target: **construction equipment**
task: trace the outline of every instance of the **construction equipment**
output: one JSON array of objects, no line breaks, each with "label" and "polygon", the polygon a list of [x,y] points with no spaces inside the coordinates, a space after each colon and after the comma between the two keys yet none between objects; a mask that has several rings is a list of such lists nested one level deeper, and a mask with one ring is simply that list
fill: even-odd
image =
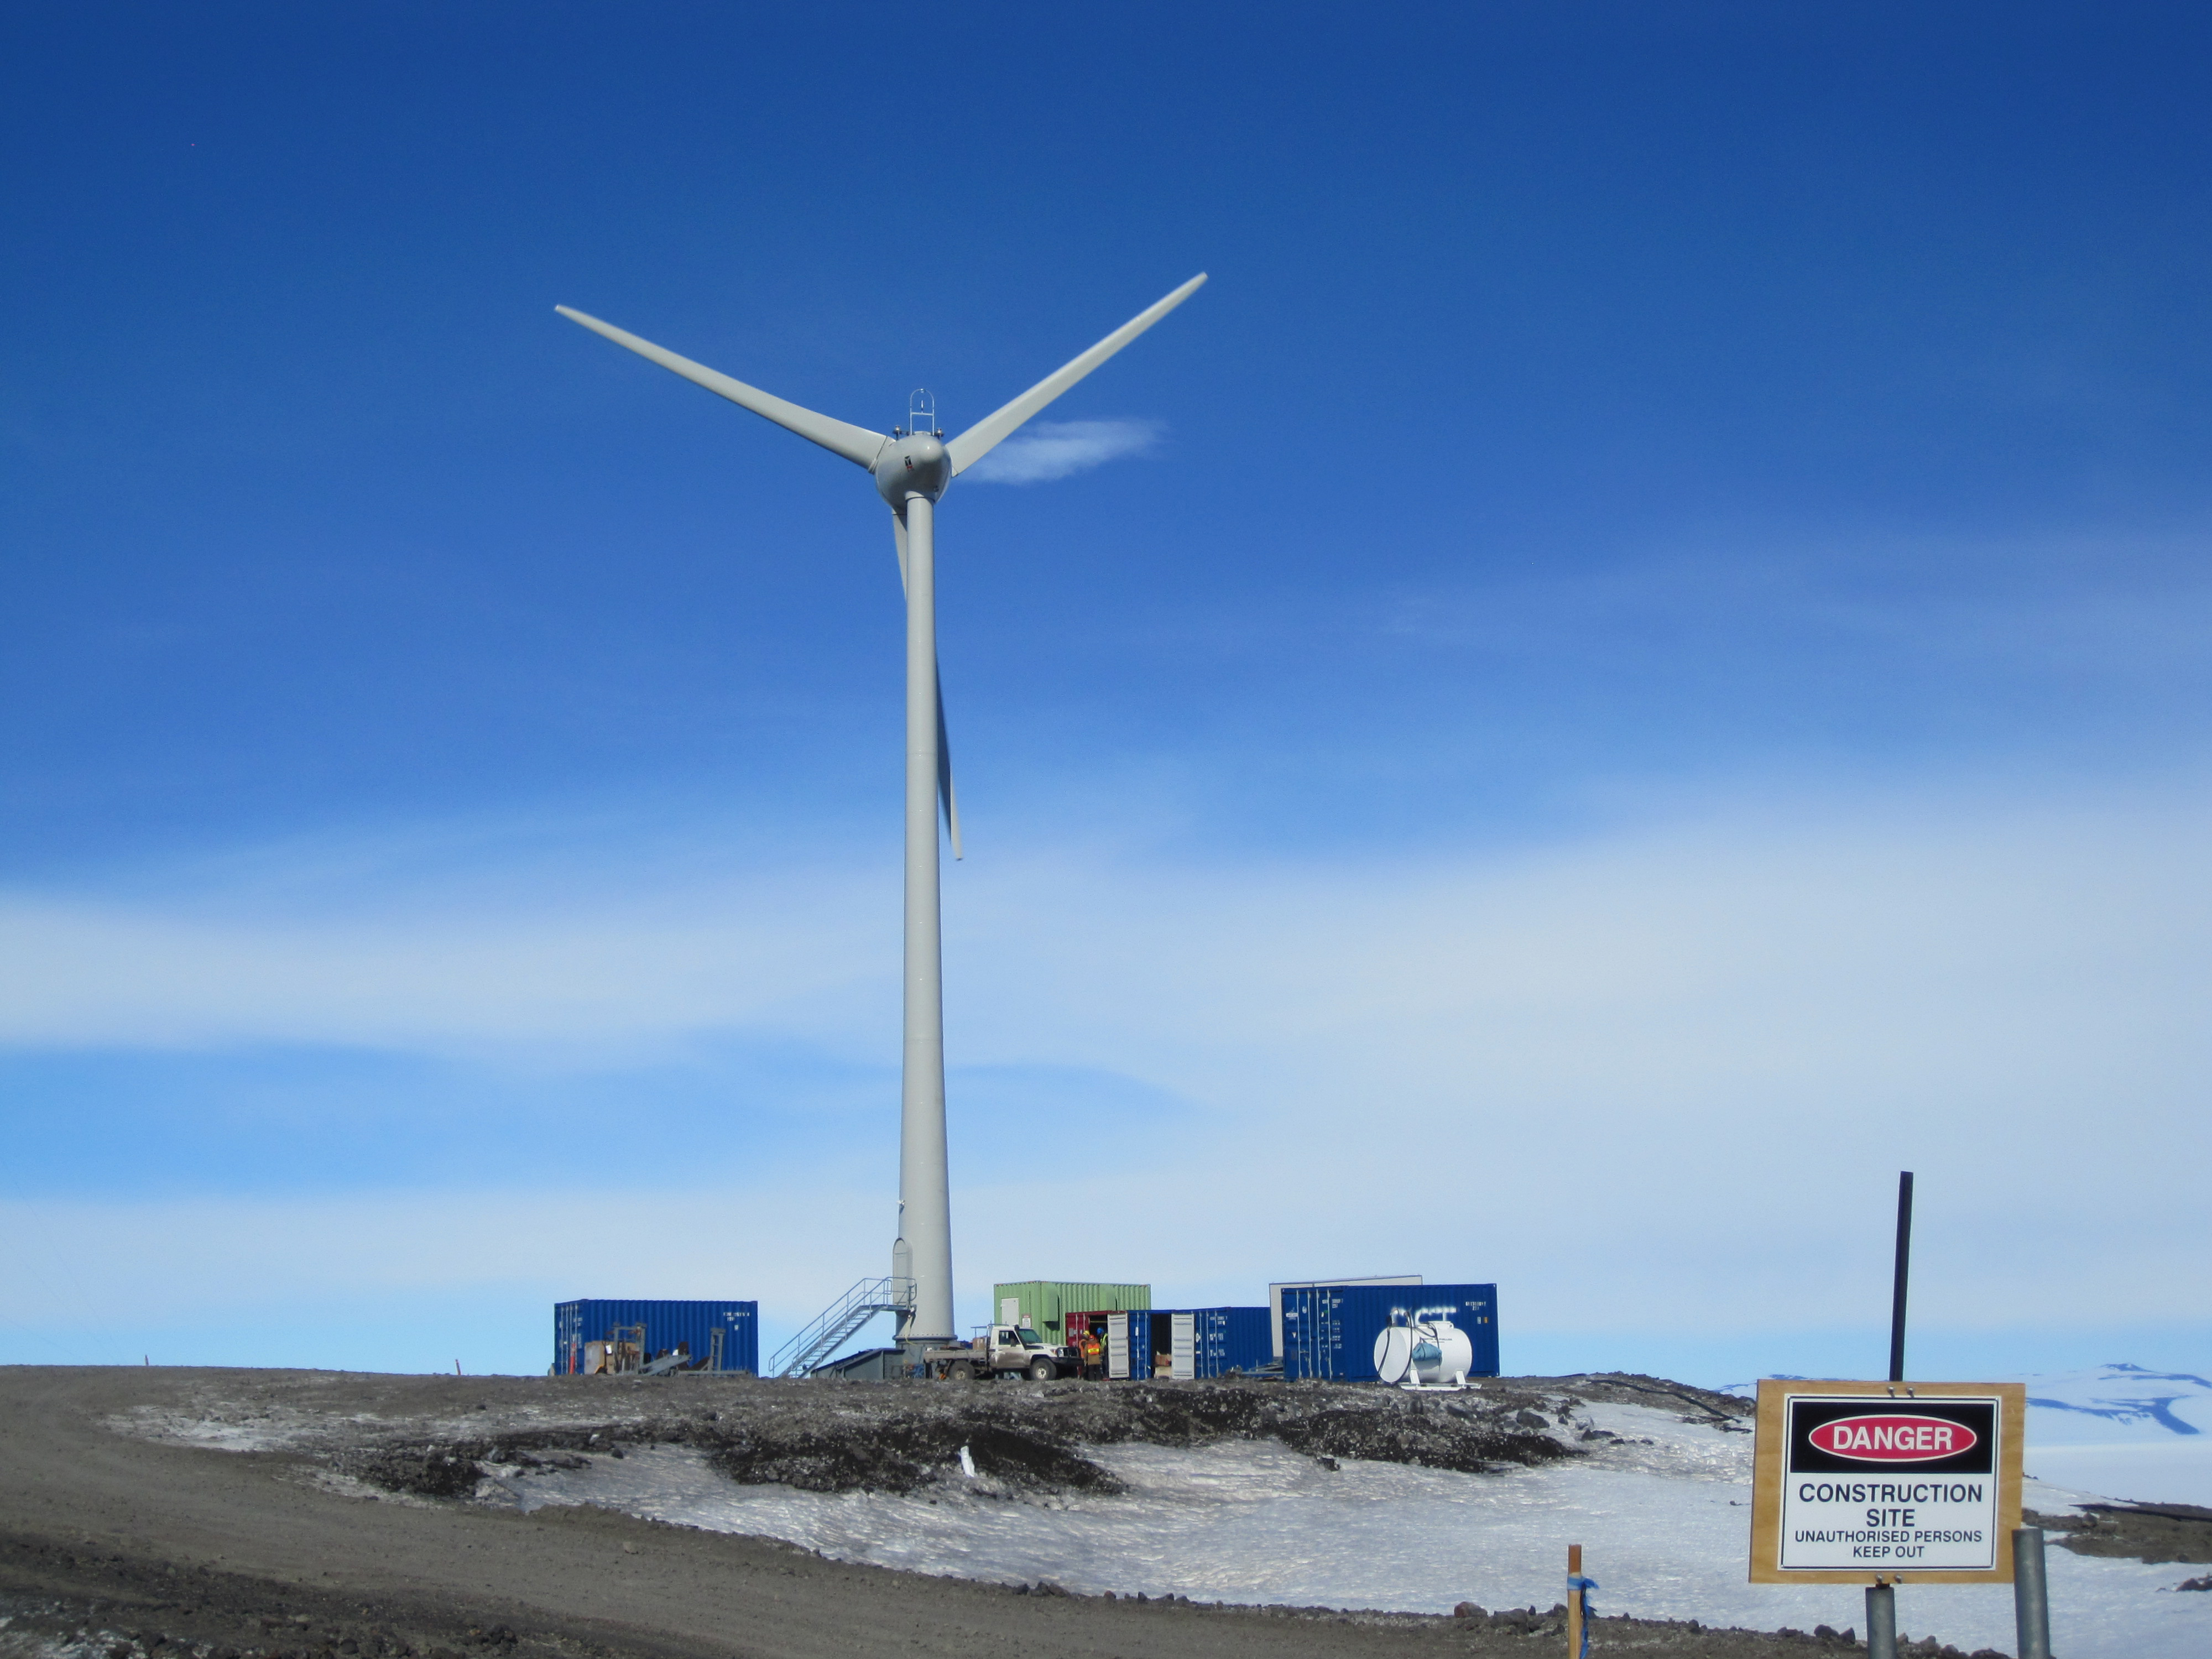
[{"label": "construction equipment", "polygon": [[718,1327],[710,1331],[708,1354],[695,1358],[688,1341],[682,1340],[658,1355],[649,1353],[645,1323],[611,1327],[606,1339],[583,1344],[583,1370],[586,1374],[659,1376],[696,1371],[720,1371],[723,1351],[723,1331]]},{"label": "construction equipment", "polygon": [[605,1340],[585,1342],[582,1369],[585,1373],[598,1375],[633,1374],[641,1370],[645,1362],[646,1327],[642,1324],[611,1327]]}]

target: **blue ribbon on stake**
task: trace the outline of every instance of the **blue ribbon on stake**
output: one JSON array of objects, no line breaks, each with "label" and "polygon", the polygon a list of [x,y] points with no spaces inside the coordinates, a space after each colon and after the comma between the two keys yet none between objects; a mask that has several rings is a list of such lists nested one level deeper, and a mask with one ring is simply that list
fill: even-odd
[{"label": "blue ribbon on stake", "polygon": [[1593,1615],[1588,1595],[1589,1591],[1600,1587],[1595,1580],[1581,1575],[1570,1575],[1566,1581],[1571,1597],[1578,1598],[1583,1619],[1581,1644],[1577,1659],[1587,1659],[1589,1650],[1590,1638],[1589,1623]]}]

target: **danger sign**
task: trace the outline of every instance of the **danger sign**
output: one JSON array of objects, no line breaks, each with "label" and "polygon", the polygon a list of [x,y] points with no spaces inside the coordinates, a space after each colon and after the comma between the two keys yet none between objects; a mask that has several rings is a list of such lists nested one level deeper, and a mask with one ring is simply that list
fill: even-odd
[{"label": "danger sign", "polygon": [[1754,1582],[2010,1579],[2010,1531],[2019,1524],[2022,1384],[1890,1384],[1768,1381],[1759,1384],[1751,1577]]},{"label": "danger sign", "polygon": [[[1968,1452],[1988,1439],[1986,1432],[1968,1425],[1962,1416],[1939,1418],[1924,1414],[1859,1413],[1817,1424],[1806,1433],[1807,1441],[1815,1449],[1859,1461],[1892,1462],[1934,1461]],[[1978,1407],[1964,1406],[1951,1408],[1955,1413],[1978,1410]]]}]

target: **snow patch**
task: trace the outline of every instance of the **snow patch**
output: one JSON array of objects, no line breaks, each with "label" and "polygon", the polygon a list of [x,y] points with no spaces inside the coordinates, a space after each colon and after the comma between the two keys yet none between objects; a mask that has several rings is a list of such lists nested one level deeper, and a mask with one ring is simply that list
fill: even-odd
[{"label": "snow patch", "polygon": [[[646,1448],[577,1470],[499,1471],[486,1488],[525,1509],[592,1502],[662,1521],[781,1539],[831,1557],[931,1574],[1007,1583],[1049,1579],[1081,1592],[1179,1594],[1197,1600],[1443,1613],[1463,1599],[1489,1607],[1550,1606],[1562,1597],[1565,1546],[1584,1544],[1599,1611],[1759,1628],[1864,1626],[1863,1591],[1853,1586],[1752,1586],[1747,1582],[1751,1438],[1653,1408],[1598,1404],[1577,1411],[1573,1425],[1620,1437],[1582,1443],[1591,1455],[1571,1464],[1481,1476],[1346,1459],[1334,1471],[1272,1442],[1226,1441],[1189,1449],[1130,1444],[1085,1449],[1128,1485],[1127,1495],[1022,1501],[969,1486],[951,1463],[942,1489],[913,1496],[817,1493],[730,1483],[687,1449]],[[2191,1569],[2080,1557],[2054,1547],[2048,1559],[2056,1628],[2069,1659],[2193,1659],[2212,1650],[2212,1596],[2166,1594]],[[1906,1586],[1900,1593],[1900,1623],[1913,1638],[1929,1635],[1967,1650],[2014,1646],[2009,1586]],[[2086,1495],[2037,1486],[2031,1504],[2058,1510]]]}]

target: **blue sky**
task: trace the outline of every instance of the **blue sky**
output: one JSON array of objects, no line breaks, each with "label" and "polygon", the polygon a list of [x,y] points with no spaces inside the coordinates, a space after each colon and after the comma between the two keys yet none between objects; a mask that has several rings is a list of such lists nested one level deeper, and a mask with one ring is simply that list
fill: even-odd
[{"label": "blue sky", "polygon": [[556,1297],[753,1294],[774,1334],[884,1263],[895,1176],[900,602],[883,509],[853,469],[556,319],[568,303],[816,409],[887,428],[922,384],[957,431],[1200,269],[1208,287],[1054,409],[1025,481],[963,479],[940,517],[942,653],[969,854],[945,884],[957,1267],[967,1314],[998,1278],[1149,1279],[1166,1302],[1253,1301],[1268,1279],[1395,1270],[1500,1282],[1509,1367],[1628,1366],[1711,1380],[1880,1364],[1894,1171],[1916,1167],[1923,1199],[1915,1351],[1953,1370],[2212,1363],[2206,1206],[2212,609],[2206,24],[2189,8],[1596,5],[1420,8],[872,9],[77,7],[0,23],[0,1204],[17,1267],[0,1293],[0,1361],[158,1359],[535,1370]]}]

